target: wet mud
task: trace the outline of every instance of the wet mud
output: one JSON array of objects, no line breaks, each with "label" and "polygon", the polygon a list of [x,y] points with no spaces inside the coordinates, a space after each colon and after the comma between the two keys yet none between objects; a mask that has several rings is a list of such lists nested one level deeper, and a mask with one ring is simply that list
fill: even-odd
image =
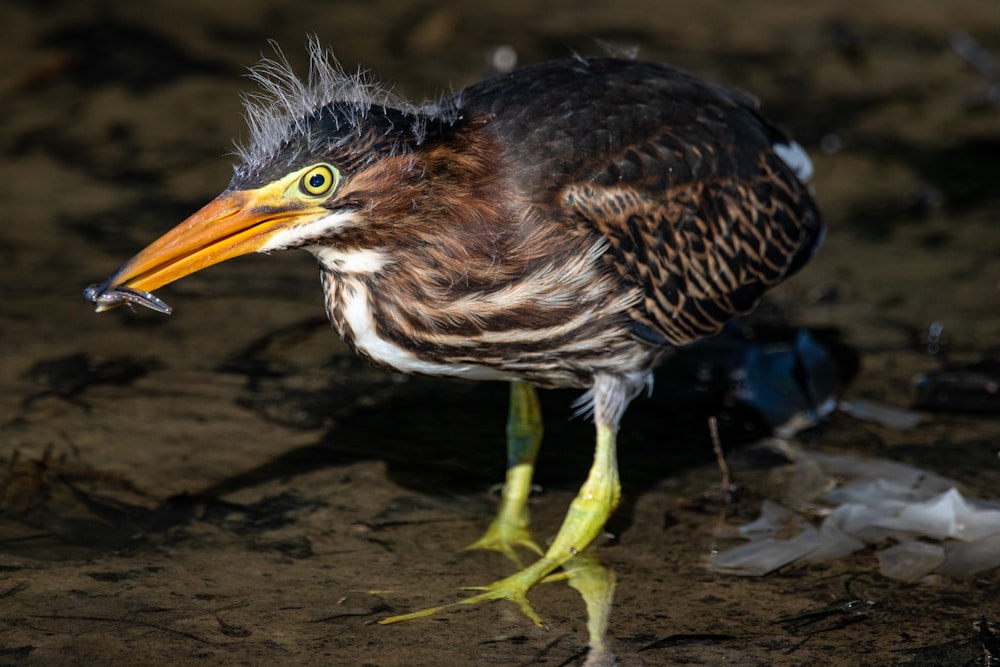
[{"label": "wet mud", "polygon": [[[220,191],[230,177],[232,141],[243,133],[239,94],[253,90],[245,72],[276,39],[292,63],[304,67],[306,35],[314,33],[351,69],[359,63],[405,95],[421,100],[480,79],[513,50],[521,64],[569,54],[637,49],[640,57],[671,62],[760,97],[769,116],[791,130],[814,158],[816,194],[830,229],[817,261],[766,299],[755,323],[831,332],[859,361],[844,396],[921,410],[921,425],[897,429],[836,413],[796,438],[802,447],[903,461],[958,480],[965,494],[1000,501],[1000,448],[994,378],[1000,343],[1000,81],[1000,16],[992,0],[885,2],[860,7],[798,2],[554,3],[63,2],[3,3],[0,87],[0,484],[0,665],[111,664],[582,665],[588,640],[583,602],[563,583],[539,585],[530,596],[548,627],[535,628],[510,604],[485,605],[389,627],[377,619],[460,598],[460,587],[487,583],[512,571],[499,554],[462,551],[483,532],[496,506],[495,484],[502,479],[506,386],[391,375],[355,359],[324,321],[316,266],[304,252],[238,259],[160,290],[174,315],[120,308],[97,316],[81,292]],[[622,665],[981,665],[998,656],[996,632],[979,621],[1000,618],[1000,571],[899,583],[881,575],[873,546],[833,562],[788,566],[761,578],[734,577],[709,570],[710,555],[725,546],[723,529],[753,520],[773,491],[759,469],[733,466],[731,500],[721,488],[706,418],[719,415],[722,447],[732,456],[766,431],[760,420],[729,405],[691,404],[661,372],[655,396],[634,402],[620,437],[624,500],[592,554],[618,576],[609,637]],[[572,413],[573,392],[544,394],[546,431],[531,508],[536,537],[552,535],[591,462],[593,429]]]}]

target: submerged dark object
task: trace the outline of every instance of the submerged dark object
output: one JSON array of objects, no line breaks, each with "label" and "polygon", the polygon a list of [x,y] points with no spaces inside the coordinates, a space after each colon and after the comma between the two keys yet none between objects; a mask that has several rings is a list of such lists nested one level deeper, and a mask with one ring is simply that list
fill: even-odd
[{"label": "submerged dark object", "polygon": [[1000,358],[987,358],[976,362],[939,371],[919,375],[914,380],[914,386],[916,391],[915,408],[923,410],[939,412],[953,412],[1000,415]]},{"label": "submerged dark object", "polygon": [[760,345],[749,347],[742,367],[735,372],[736,385],[735,396],[737,400],[756,409],[777,432],[791,432],[818,423],[820,419],[834,410],[838,391],[842,389],[840,372],[831,354],[808,330],[801,329],[789,344],[768,346]]},{"label": "submerged dark object", "polygon": [[743,424],[745,429],[759,437],[771,433],[788,435],[816,424],[834,410],[839,394],[855,375],[858,365],[857,352],[843,343],[835,330],[812,330],[775,325],[756,327],[735,319],[717,336],[695,343],[677,351],[667,359],[658,371],[654,400],[697,413],[700,420],[710,415],[722,415]]},{"label": "submerged dark object", "polygon": [[983,654],[982,656],[983,660],[981,664],[987,667],[997,664],[1000,659],[1000,636],[991,631],[991,625],[983,611],[980,615],[979,628],[979,639],[981,643]]}]

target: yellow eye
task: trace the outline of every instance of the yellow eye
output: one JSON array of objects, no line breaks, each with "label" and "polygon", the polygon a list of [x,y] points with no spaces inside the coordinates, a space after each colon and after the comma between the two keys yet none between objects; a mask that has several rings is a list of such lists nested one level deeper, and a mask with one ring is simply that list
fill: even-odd
[{"label": "yellow eye", "polygon": [[339,180],[339,172],[334,168],[325,164],[320,164],[309,169],[301,178],[299,184],[300,193],[312,197],[317,197],[325,195],[331,191],[336,185]]}]

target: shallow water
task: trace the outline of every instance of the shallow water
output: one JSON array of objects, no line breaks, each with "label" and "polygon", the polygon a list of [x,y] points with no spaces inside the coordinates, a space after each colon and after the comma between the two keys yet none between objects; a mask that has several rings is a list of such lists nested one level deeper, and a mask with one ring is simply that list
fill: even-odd
[{"label": "shallow water", "polygon": [[[767,299],[762,315],[791,325],[836,329],[862,362],[846,396],[906,407],[916,400],[913,376],[996,354],[1000,337],[1000,122],[995,81],[973,68],[948,43],[956,30],[967,30],[987,51],[1000,56],[1000,16],[993,1],[879,3],[854,10],[800,2],[559,3],[282,3],[256,0],[238,3],[10,2],[0,6],[5,38],[0,46],[0,157],[6,222],[0,231],[0,457],[7,467],[0,483],[0,663],[91,663],[580,664],[587,639],[583,606],[564,584],[541,585],[530,595],[549,629],[534,628],[510,605],[491,605],[386,628],[372,620],[453,599],[459,586],[486,583],[510,571],[500,555],[461,552],[487,525],[496,501],[488,489],[502,478],[505,386],[389,376],[354,359],[324,323],[315,266],[305,253],[240,259],[183,280],[158,294],[176,309],[171,317],[123,308],[97,316],[80,292],[212,197],[229,181],[231,140],[242,132],[239,95],[253,85],[241,75],[276,38],[293,63],[303,64],[305,34],[316,33],[349,68],[360,62],[405,95],[423,99],[476,80],[512,49],[521,64],[576,53],[638,48],[640,57],[669,61],[760,96],[769,115],[790,129],[814,157],[816,193],[830,229],[818,260]],[[619,585],[609,633],[622,664],[984,664],[978,617],[997,618],[998,572],[901,584],[881,576],[871,549],[832,563],[790,567],[759,579],[710,573],[705,564],[719,542],[720,482],[702,422],[663,393],[631,408],[620,440],[625,499],[595,554],[617,573]],[[806,437],[806,446],[900,460],[958,479],[970,495],[999,499],[998,420],[991,414],[929,413],[915,430],[892,429],[837,415]],[[543,398],[548,420],[532,510],[536,536],[553,532],[590,463],[592,429],[571,417],[573,393],[551,392]],[[772,491],[752,473],[737,471],[727,524],[749,521]],[[805,624],[785,619],[852,599],[874,603]],[[722,433],[727,449],[747,439],[736,425]]]}]

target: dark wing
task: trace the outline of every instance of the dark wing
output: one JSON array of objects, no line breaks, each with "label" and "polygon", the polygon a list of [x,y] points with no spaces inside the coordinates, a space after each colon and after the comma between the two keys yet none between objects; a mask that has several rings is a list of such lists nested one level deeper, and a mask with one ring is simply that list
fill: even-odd
[{"label": "dark wing", "polygon": [[678,69],[642,62],[614,59],[578,59],[530,66],[466,89],[457,104],[475,115],[486,113],[507,150],[507,162],[521,171],[520,183],[530,183],[539,206],[548,208],[553,216],[594,230],[609,242],[608,259],[627,288],[638,286],[644,296],[630,311],[635,335],[655,344],[682,345],[715,332],[733,315],[750,309],[763,292],[807,262],[823,233],[819,215],[793,164],[786,162],[774,149],[807,162],[797,145],[759,116],[753,100]]},{"label": "dark wing", "polygon": [[717,332],[733,315],[750,310],[764,291],[806,264],[820,238],[819,217],[804,188],[785,167],[777,173],[763,153],[760,178],[752,180],[697,180],[673,186],[654,198],[625,184],[606,186],[577,185],[567,189],[566,204],[577,216],[586,220],[610,242],[607,257],[627,285],[639,285],[644,298],[629,310],[635,335],[655,344],[683,345]]},{"label": "dark wing", "polygon": [[821,217],[797,172],[807,160],[799,147],[767,123],[741,98],[734,96],[693,112],[684,123],[668,126],[621,149],[585,181],[566,186],[564,204],[577,217],[586,221],[610,243],[609,259],[626,283],[640,286],[644,299],[630,310],[635,335],[655,344],[682,345],[719,331],[732,316],[750,310],[766,289],[780,282],[809,261],[822,237]]}]

